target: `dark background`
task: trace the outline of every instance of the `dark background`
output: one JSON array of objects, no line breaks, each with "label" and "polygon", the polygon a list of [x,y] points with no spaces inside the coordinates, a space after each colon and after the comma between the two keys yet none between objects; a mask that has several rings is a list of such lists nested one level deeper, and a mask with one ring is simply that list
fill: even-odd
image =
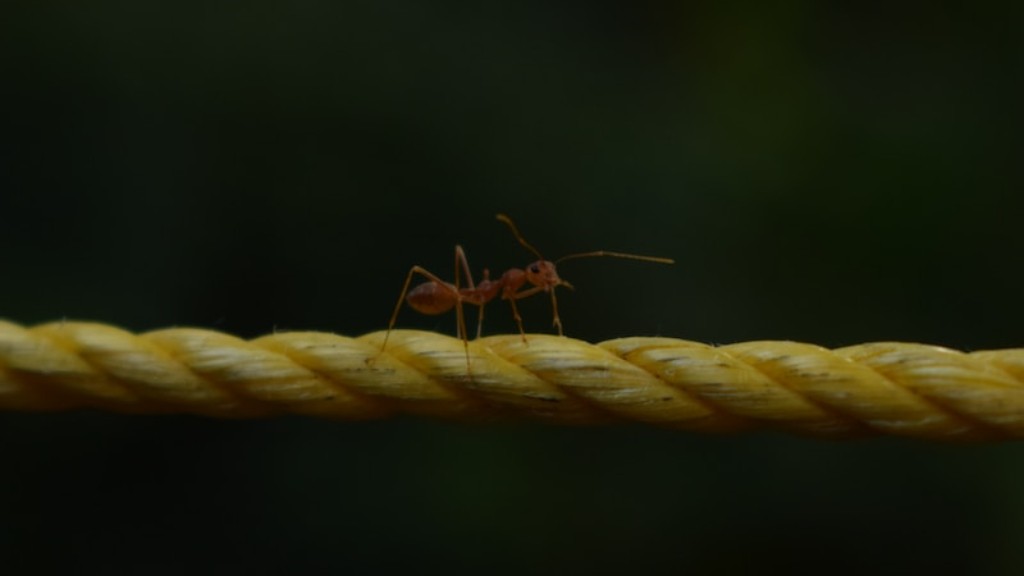
[{"label": "dark background", "polygon": [[[297,2],[7,2],[0,10],[0,250],[0,316],[28,325],[62,318],[99,320],[136,331],[191,324],[251,337],[282,329],[323,330],[353,335],[384,328],[408,267],[418,263],[449,278],[454,244],[464,244],[475,271],[521,266],[531,260],[493,216],[506,211],[548,256],[601,248],[673,256],[676,267],[607,260],[567,262],[560,270],[579,289],[560,298],[568,335],[588,340],[658,334],[716,343],[786,338],[831,346],[882,340],[923,341],[967,350],[1022,346],[1021,121],[1022,8],[793,2],[672,7],[653,2]],[[404,419],[358,424],[291,418],[246,422],[83,413],[37,415],[0,413],[0,556],[5,574],[62,573],[84,567],[128,574],[264,574],[387,571],[479,574],[823,572],[1020,574],[1024,567],[1024,449],[1015,443],[957,447],[890,439],[832,443],[769,433],[716,437],[630,426],[593,429],[516,424],[488,427]],[[403,312],[399,325],[454,333],[454,319]],[[542,300],[523,304],[528,331],[550,331],[550,310]],[[487,332],[515,330],[505,306],[493,306]]]}]

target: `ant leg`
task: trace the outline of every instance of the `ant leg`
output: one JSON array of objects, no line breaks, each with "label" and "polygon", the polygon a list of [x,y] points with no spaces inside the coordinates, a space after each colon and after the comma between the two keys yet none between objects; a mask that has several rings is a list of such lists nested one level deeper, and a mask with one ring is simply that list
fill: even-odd
[{"label": "ant leg", "polygon": [[[462,298],[457,288],[452,291],[450,285],[432,273],[417,265],[411,268],[407,275],[401,292],[389,322],[387,331],[378,355],[384,352],[391,333],[393,329],[403,302],[407,294],[414,274],[420,274],[437,285],[446,288],[451,294],[455,301],[456,311],[458,319],[458,327],[459,335],[463,342],[466,357],[467,371],[471,377],[470,360],[468,349],[468,343],[462,305]],[[371,363],[374,359],[367,359],[367,364]]]},{"label": "ant leg", "polygon": [[[468,373],[472,379],[471,373],[470,358],[468,348],[468,340],[463,307],[462,304],[462,299],[460,296],[456,302],[456,311],[459,336],[463,343],[466,361],[467,375]],[[455,290],[458,294],[458,289]]]},{"label": "ant leg", "polygon": [[[556,294],[553,286],[549,291],[551,299],[553,315],[553,326],[556,327],[559,336],[564,336],[563,329],[558,310]],[[511,295],[510,301],[526,298],[541,291],[545,291],[543,287],[537,286]]]},{"label": "ant leg", "polygon": [[[432,281],[440,286],[447,286],[447,283],[429,271],[417,265],[411,268],[408,273],[401,292],[390,319],[385,337],[381,347],[381,353],[385,350],[390,334],[394,327],[403,302],[408,292],[412,278],[414,274],[419,274]],[[462,303],[457,291],[453,294],[456,298],[457,302]]]},{"label": "ant leg", "polygon": [[481,303],[479,307],[478,320],[478,324],[476,336],[477,340],[481,337],[482,333],[482,326],[484,318],[484,311],[485,305]]},{"label": "ant leg", "polygon": [[542,287],[535,287],[519,292],[508,292],[503,294],[502,298],[508,300],[512,309],[513,316],[518,326],[524,344],[528,343],[527,342],[521,316],[515,302],[516,300],[525,298],[541,291]]},{"label": "ant leg", "polygon": [[[488,297],[485,295],[479,299],[479,304],[478,322],[476,338],[479,339],[482,335],[482,327],[484,319],[484,309],[486,304],[492,296]],[[483,290],[485,286],[489,289],[492,284],[490,280],[490,271],[486,268],[483,269],[482,278],[480,286],[481,290]]]},{"label": "ant leg", "polygon": [[455,291],[458,296],[456,300],[457,330],[459,338],[463,340],[464,346],[466,347],[467,369],[469,364],[468,345],[468,333],[465,322],[465,318],[462,303],[460,281],[460,264],[464,272],[470,289],[476,289],[470,272],[468,262],[463,249],[460,245],[456,245],[455,250],[455,262],[454,266],[455,278]]},{"label": "ant leg", "polygon": [[557,329],[559,336],[564,336],[563,329],[559,314],[558,312],[556,295],[553,287],[550,291],[553,314],[553,324]]},{"label": "ant leg", "polygon": [[525,335],[525,331],[523,325],[521,315],[520,315],[515,302],[516,298],[513,297],[508,299],[511,306],[514,319],[516,322],[521,335],[522,340],[524,344],[527,344],[527,340]]},{"label": "ant leg", "polygon": [[468,286],[471,290],[475,290],[476,286],[472,277],[470,268],[464,250],[460,245],[456,245],[455,249],[456,263],[455,261],[456,285],[458,284],[458,275],[460,263],[464,271]]}]

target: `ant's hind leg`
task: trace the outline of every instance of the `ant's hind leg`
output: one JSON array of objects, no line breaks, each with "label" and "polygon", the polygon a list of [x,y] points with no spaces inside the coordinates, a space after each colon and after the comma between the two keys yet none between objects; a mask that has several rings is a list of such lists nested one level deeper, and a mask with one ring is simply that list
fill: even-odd
[{"label": "ant's hind leg", "polygon": [[408,273],[388,324],[386,334],[381,346],[380,353],[383,353],[389,340],[390,334],[393,329],[405,298],[408,293],[412,278],[415,274],[419,274],[431,281],[441,286],[445,286],[447,284],[437,276],[420,266],[416,265],[411,268]]},{"label": "ant's hind leg", "polygon": [[456,285],[458,285],[459,269],[461,267],[464,273],[468,288],[472,290],[476,287],[474,282],[465,252],[461,245],[456,245],[455,250],[455,269]]}]

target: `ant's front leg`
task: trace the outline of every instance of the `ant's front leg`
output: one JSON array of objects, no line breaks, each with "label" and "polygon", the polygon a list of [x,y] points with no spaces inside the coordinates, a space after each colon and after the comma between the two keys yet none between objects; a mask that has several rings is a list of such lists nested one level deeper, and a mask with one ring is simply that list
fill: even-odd
[{"label": "ant's front leg", "polygon": [[521,335],[522,341],[524,344],[528,344],[526,338],[522,320],[521,316],[517,308],[514,297],[507,300],[510,304],[515,322],[516,322]]},{"label": "ant's front leg", "polygon": [[527,341],[521,316],[516,305],[516,300],[522,299],[534,295],[544,289],[536,286],[519,292],[507,291],[501,298],[508,300],[512,309],[513,316],[516,322],[522,338],[523,343],[527,345]]},{"label": "ant's front leg", "polygon": [[554,287],[550,291],[553,315],[553,324],[557,329],[559,336],[564,336],[563,329],[558,310],[556,297]]}]

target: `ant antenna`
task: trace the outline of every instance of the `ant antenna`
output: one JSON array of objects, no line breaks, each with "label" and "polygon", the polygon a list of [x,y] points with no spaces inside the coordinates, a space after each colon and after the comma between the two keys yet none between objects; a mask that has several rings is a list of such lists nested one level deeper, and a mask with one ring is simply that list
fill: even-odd
[{"label": "ant antenna", "polygon": [[556,264],[569,259],[592,257],[611,257],[644,261],[665,264],[675,264],[674,260],[670,258],[647,256],[610,251],[597,251],[582,253],[572,254],[562,257],[555,261]]},{"label": "ant antenna", "polygon": [[[674,260],[670,258],[647,256],[620,252],[600,250],[589,252],[572,254],[562,257],[555,261],[556,264],[566,260],[590,257],[611,257],[625,259],[630,259],[665,264],[675,264]],[[540,260],[545,260],[538,250],[526,241],[510,217],[502,213],[498,213],[496,218],[507,225],[510,229],[519,243],[525,248],[534,254]]]},{"label": "ant antenna", "polygon": [[520,244],[525,248],[537,256],[538,260],[545,260],[538,250],[536,249],[525,240],[512,220],[506,214],[499,213],[496,218],[508,226]]}]

